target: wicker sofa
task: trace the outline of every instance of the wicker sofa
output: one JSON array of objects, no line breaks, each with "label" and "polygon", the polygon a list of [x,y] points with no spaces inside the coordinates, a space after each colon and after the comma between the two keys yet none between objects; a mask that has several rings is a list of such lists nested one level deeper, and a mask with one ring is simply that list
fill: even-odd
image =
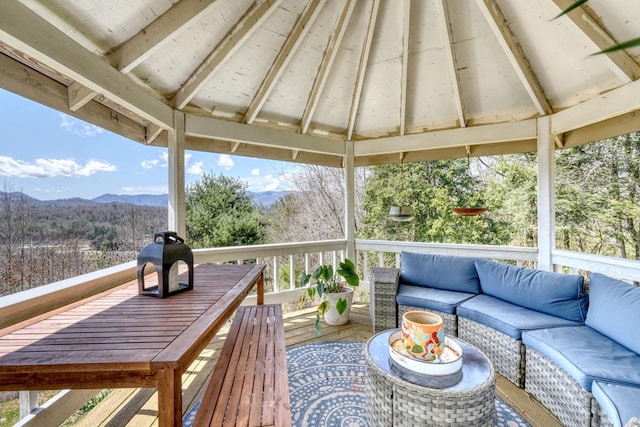
[{"label": "wicker sofa", "polygon": [[[640,351],[626,341],[626,332],[612,332],[600,325],[605,317],[601,311],[611,311],[611,304],[631,304],[631,312],[623,317],[627,323],[637,321],[636,331],[640,332],[640,289],[594,273],[596,303],[586,309],[587,298],[582,291],[583,277],[576,275],[568,275],[518,267],[477,258],[442,256],[402,252],[402,269],[372,268],[371,312],[374,331],[396,328],[403,313],[411,309],[424,309],[438,313],[445,319],[445,333],[459,337],[479,348],[493,361],[497,371],[541,401],[566,425],[593,426],[623,425],[620,420],[640,415],[640,402],[634,409],[637,388],[640,384]],[[605,363],[611,369],[601,375],[590,372],[606,359],[601,352],[610,351],[612,347],[621,351],[623,364]],[[628,297],[625,302],[607,297],[610,292],[601,290],[613,285],[624,284],[624,292],[637,291],[638,301]],[[587,344],[598,336],[601,349]],[[630,338],[640,347],[640,335],[629,334]],[[580,380],[584,369],[591,381]],[[592,382],[598,382],[592,395]],[[617,309],[616,313],[623,315],[626,311]],[[600,382],[605,387],[603,392],[599,387]]]}]

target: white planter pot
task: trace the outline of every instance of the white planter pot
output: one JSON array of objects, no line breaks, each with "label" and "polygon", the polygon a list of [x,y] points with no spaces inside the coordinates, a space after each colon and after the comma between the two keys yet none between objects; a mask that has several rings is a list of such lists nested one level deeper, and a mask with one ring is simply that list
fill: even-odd
[{"label": "white planter pot", "polygon": [[[326,313],[325,311],[324,318],[325,322],[330,325],[342,325],[348,323],[350,309],[352,302],[354,290],[352,288],[346,287],[346,291],[338,293],[326,293],[324,296],[326,300],[330,302],[330,307]],[[341,316],[336,309],[336,304],[339,298],[345,299],[347,302],[347,308]]]}]

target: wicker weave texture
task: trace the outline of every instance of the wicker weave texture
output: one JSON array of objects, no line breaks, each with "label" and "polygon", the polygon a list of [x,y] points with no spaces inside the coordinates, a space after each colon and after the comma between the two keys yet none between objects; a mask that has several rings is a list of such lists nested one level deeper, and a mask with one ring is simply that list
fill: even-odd
[{"label": "wicker weave texture", "polygon": [[603,410],[596,399],[592,397],[591,404],[592,420],[591,427],[614,427],[614,425],[607,415]]},{"label": "wicker weave texture", "polygon": [[402,323],[402,315],[407,312],[415,310],[422,311],[428,311],[442,317],[444,323],[445,335],[457,337],[458,321],[456,315],[434,310],[411,306],[403,305],[398,305],[398,320],[397,320],[399,327]]},{"label": "wicker weave texture", "polygon": [[524,388],[525,382],[525,347],[520,340],[516,340],[494,329],[463,317],[458,317],[458,336],[481,350],[493,363],[497,371],[520,388]]},{"label": "wicker weave texture", "polygon": [[367,403],[367,414],[371,426],[376,427],[387,427],[394,424],[392,417],[392,402],[393,390],[392,383],[377,369],[372,369],[371,364],[367,363],[366,399]]},{"label": "wicker weave texture", "polygon": [[384,371],[378,367],[367,352],[365,354],[367,366],[367,409],[370,422],[372,426],[380,427],[411,426],[419,427],[424,426],[493,426],[495,421],[495,373],[492,367],[490,377],[479,386],[471,389],[456,391],[447,391],[414,385]]},{"label": "wicker weave texture", "polygon": [[591,423],[591,403],[592,397],[591,393],[586,391],[570,376],[546,357],[533,349],[528,348],[526,354],[526,368],[527,376],[525,386],[525,390],[539,401],[557,417],[566,427],[589,427]]},{"label": "wicker weave texture", "polygon": [[385,330],[397,328],[397,310],[396,297],[398,285],[399,273],[399,269],[393,268],[371,268],[370,310],[374,334]]}]

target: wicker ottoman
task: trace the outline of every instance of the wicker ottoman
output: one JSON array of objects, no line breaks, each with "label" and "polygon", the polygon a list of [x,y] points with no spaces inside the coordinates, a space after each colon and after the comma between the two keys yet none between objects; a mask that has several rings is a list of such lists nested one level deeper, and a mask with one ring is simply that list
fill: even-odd
[{"label": "wicker ottoman", "polygon": [[377,333],[367,343],[365,354],[367,366],[366,396],[369,421],[372,426],[486,426],[493,426],[495,413],[495,372],[489,359],[477,349],[458,339],[463,351],[463,379],[456,385],[443,389],[437,389],[420,386],[403,380],[391,371],[388,360],[388,340],[393,330]]}]

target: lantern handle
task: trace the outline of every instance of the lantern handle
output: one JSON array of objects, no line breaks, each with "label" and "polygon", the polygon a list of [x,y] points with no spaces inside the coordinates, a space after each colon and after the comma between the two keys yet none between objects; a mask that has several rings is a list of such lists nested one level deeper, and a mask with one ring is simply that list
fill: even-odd
[{"label": "lantern handle", "polygon": [[176,232],[170,231],[162,231],[154,233],[154,243],[185,243],[184,239],[178,236]]}]

